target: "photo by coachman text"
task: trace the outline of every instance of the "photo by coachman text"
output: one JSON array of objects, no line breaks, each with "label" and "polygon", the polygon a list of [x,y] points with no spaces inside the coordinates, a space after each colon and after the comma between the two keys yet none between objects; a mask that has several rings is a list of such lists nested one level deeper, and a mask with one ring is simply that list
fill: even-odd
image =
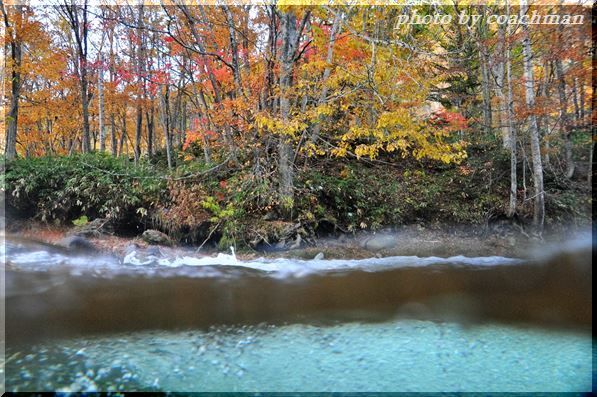
[{"label": "photo by coachman text", "polygon": [[[487,24],[497,24],[501,25],[505,24],[514,25],[522,24],[537,25],[542,24],[555,25],[559,24],[568,25],[579,25],[583,24],[585,20],[585,16],[581,14],[575,15],[564,14],[566,15],[552,14],[541,15],[537,11],[533,11],[531,15],[514,15],[492,14],[486,17]],[[412,15],[402,15],[397,18],[396,26],[406,24],[415,25],[438,24],[448,24],[452,22],[453,16],[449,14],[435,14],[419,15],[415,9]],[[477,14],[468,14],[464,11],[457,15],[457,22],[462,25],[469,24],[476,24],[484,16]]]}]

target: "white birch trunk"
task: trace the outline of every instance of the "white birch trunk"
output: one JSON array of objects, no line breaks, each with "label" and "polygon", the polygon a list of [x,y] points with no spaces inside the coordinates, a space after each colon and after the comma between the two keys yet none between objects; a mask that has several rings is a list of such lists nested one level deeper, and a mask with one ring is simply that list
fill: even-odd
[{"label": "white birch trunk", "polygon": [[[539,234],[543,232],[545,210],[544,205],[543,170],[539,139],[539,134],[537,122],[537,117],[533,113],[535,105],[535,95],[533,65],[532,63],[533,55],[531,45],[529,26],[526,20],[522,19],[523,43],[524,72],[525,82],[525,92],[526,104],[531,112],[529,116],[529,126],[532,166],[533,166],[534,196],[534,212],[533,223],[536,230]],[[525,15],[529,8],[526,0],[521,0],[521,14]]]}]

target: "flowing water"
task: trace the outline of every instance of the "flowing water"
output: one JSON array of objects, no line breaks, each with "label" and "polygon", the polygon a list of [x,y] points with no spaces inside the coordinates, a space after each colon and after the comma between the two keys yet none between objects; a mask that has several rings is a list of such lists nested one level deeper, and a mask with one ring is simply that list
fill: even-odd
[{"label": "flowing water", "polygon": [[6,317],[6,356],[3,368],[7,391],[88,391],[333,392],[386,391],[591,392],[594,380],[592,344],[592,240],[587,236],[529,260],[500,257],[392,257],[357,260],[320,260],[262,259],[241,262],[234,255],[153,257],[133,252],[121,259],[109,256],[77,256],[50,246],[9,238],[3,246]]}]

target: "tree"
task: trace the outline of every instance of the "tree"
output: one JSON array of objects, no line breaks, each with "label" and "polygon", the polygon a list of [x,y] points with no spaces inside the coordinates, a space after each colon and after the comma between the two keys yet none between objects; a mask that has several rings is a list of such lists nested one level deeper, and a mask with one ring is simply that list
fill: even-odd
[{"label": "tree", "polygon": [[[502,59],[499,73],[498,90],[501,103],[501,125],[504,132],[504,146],[509,151],[510,161],[510,180],[509,199],[507,215],[512,218],[516,212],[517,202],[517,134],[514,125],[514,121],[515,117],[513,108],[514,104],[513,99],[511,48],[510,42],[511,38],[511,29],[510,24],[504,24],[499,27],[499,50],[501,61]],[[510,6],[508,1],[506,4],[506,16],[510,18]],[[504,94],[504,76],[505,78],[505,87],[507,94]]]},{"label": "tree", "polygon": [[74,0],[69,4],[65,1],[65,3],[59,6],[59,10],[70,25],[72,34],[75,40],[76,51],[78,62],[75,63],[75,70],[79,78],[80,86],[80,93],[82,112],[83,135],[82,136],[82,152],[91,152],[89,112],[88,71],[88,38],[89,32],[88,9],[88,1],[84,0],[80,7]]},{"label": "tree", "polygon": [[[593,45],[591,51],[592,57],[591,57],[593,69],[592,70],[593,76],[592,84],[593,94],[591,100],[591,106],[592,110],[591,115],[591,130],[589,154],[589,171],[587,177],[588,185],[592,187],[593,163],[595,142],[597,138],[597,101],[595,93],[597,89],[597,77],[596,79],[597,69],[595,69],[595,65],[597,65],[597,50],[594,43],[597,42],[597,29],[592,29],[592,39]],[[591,15],[592,25],[593,27],[597,22],[597,7],[593,6]]]},{"label": "tree", "polygon": [[[509,205],[508,214],[511,218],[516,212],[517,194],[517,132],[513,125],[514,116],[513,105],[513,100],[512,89],[513,91],[512,80],[511,49],[509,45],[505,49],[506,53],[507,99],[506,107],[507,119],[507,128],[509,137],[510,161],[510,182]],[[507,15],[510,16],[510,8],[508,3],[507,6]],[[510,28],[508,27],[506,35],[510,37]]]},{"label": "tree", "polygon": [[[281,41],[280,62],[280,73],[279,84],[280,88],[279,111],[279,115],[282,122],[287,123],[290,121],[290,93],[293,83],[293,73],[296,62],[299,60],[300,56],[297,52],[303,30],[310,16],[310,10],[305,11],[300,25],[297,24],[297,18],[293,9],[279,12],[279,18],[281,22]],[[293,178],[292,149],[289,137],[283,135],[279,137],[278,146],[278,160],[280,184],[279,191],[281,204],[283,209],[287,210],[291,208],[293,204]]]},{"label": "tree", "polygon": [[[531,45],[529,26],[526,19],[522,19],[523,45],[524,76],[525,80],[525,93],[526,103],[529,113],[528,119],[533,169],[534,193],[534,210],[533,223],[536,230],[539,234],[543,231],[545,210],[544,197],[543,170],[539,138],[539,132],[537,122],[537,118],[534,112],[535,102],[535,87],[533,67],[533,53]],[[529,9],[527,1],[523,0],[521,3],[521,15],[526,15]]]},{"label": "tree", "polygon": [[486,22],[486,5],[482,5],[480,6],[482,18],[479,18],[478,22],[477,31],[479,35],[478,42],[479,50],[479,58],[481,73],[481,79],[483,103],[483,111],[484,129],[488,134],[491,132],[493,123],[492,118],[491,96],[490,79],[489,51],[482,42],[486,38],[488,26]]},{"label": "tree", "polygon": [[[329,43],[328,41],[326,56],[326,66],[323,73],[322,80],[322,86],[317,105],[322,106],[327,102],[328,87],[327,83],[330,77],[332,71],[332,67],[334,46],[336,42],[336,38],[340,33],[342,28],[343,20],[342,12],[337,12],[334,18],[330,32]],[[315,146],[319,138],[321,128],[321,124],[318,119],[312,129],[311,141]]]},{"label": "tree", "polygon": [[106,32],[102,30],[101,42],[97,50],[98,54],[97,66],[98,64],[97,77],[98,105],[98,124],[100,148],[101,153],[105,151],[105,136],[104,113],[105,107],[104,84],[104,63],[103,48],[105,40],[105,36]]},{"label": "tree", "polygon": [[10,104],[8,115],[8,125],[6,131],[6,136],[5,155],[7,160],[14,159],[17,154],[16,150],[19,107],[19,100],[21,89],[21,72],[22,48],[21,33],[23,22],[23,5],[18,5],[10,6],[13,11],[11,16],[12,24],[9,20],[9,12],[6,8],[3,1],[0,0],[0,7],[2,11],[6,32],[10,47],[11,59],[10,68],[11,72],[10,85],[11,89]]},{"label": "tree", "polygon": [[[509,190],[505,183],[492,184],[508,190],[507,215],[522,214],[532,200],[517,201],[517,183],[526,188],[526,177],[517,173],[517,157],[526,161],[525,151],[532,154],[535,200],[543,200],[542,168],[546,161],[534,160],[541,144],[544,157],[551,156],[551,172],[569,174],[573,158],[588,157],[580,138],[588,129],[590,52],[586,26],[550,26],[530,24],[516,28],[489,23],[488,15],[500,12],[497,6],[446,5],[354,7],[350,5],[309,7],[281,5],[256,6],[165,4],[160,7],[76,5],[68,0],[55,8],[26,7],[21,30],[15,29],[16,8],[8,7],[4,13],[8,33],[18,33],[22,51],[19,68],[6,69],[18,89],[9,96],[18,117],[10,118],[7,135],[19,134],[14,154],[33,156],[90,151],[99,141],[99,150],[111,150],[114,156],[133,156],[138,163],[145,153],[155,161],[163,148],[170,168],[193,160],[210,169],[225,164],[236,171],[250,169],[255,178],[272,189],[268,196],[286,218],[292,217],[298,167],[341,156],[356,162],[414,163],[441,162],[445,164],[465,163],[468,155],[504,147],[510,157]],[[451,24],[397,24],[399,19],[416,11],[422,14],[484,14],[486,18]],[[541,228],[543,202],[535,201],[537,227]],[[474,132],[500,130],[502,138]]]}]

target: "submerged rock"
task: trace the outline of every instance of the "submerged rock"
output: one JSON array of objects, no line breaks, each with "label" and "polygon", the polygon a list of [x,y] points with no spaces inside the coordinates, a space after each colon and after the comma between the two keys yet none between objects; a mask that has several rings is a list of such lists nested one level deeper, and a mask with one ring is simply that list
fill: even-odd
[{"label": "submerged rock", "polygon": [[154,256],[158,257],[163,255],[162,254],[159,248],[159,246],[150,246],[148,247],[147,248],[145,252],[147,256]]},{"label": "submerged rock", "polygon": [[366,239],[361,243],[363,247],[369,250],[377,251],[387,249],[394,248],[397,244],[397,240],[396,236],[380,234],[381,235],[375,235],[371,236]]},{"label": "submerged rock", "polygon": [[134,243],[129,243],[124,250],[124,254],[127,255],[128,255],[138,250],[139,250],[140,246],[138,244]]},{"label": "submerged rock", "polygon": [[158,246],[153,245],[146,248],[143,248],[136,244],[132,244],[128,246],[123,259],[123,263],[128,264],[141,265],[141,264],[145,265],[155,263],[164,256],[162,252]]},{"label": "submerged rock", "polygon": [[151,229],[147,229],[149,230],[144,231],[141,237],[146,243],[153,245],[159,245],[172,246],[173,242],[170,237],[163,233],[157,230]]},{"label": "submerged rock", "polygon": [[64,247],[71,251],[78,252],[92,253],[97,252],[97,248],[93,244],[83,237],[76,235],[68,236],[59,241],[57,245]]}]

